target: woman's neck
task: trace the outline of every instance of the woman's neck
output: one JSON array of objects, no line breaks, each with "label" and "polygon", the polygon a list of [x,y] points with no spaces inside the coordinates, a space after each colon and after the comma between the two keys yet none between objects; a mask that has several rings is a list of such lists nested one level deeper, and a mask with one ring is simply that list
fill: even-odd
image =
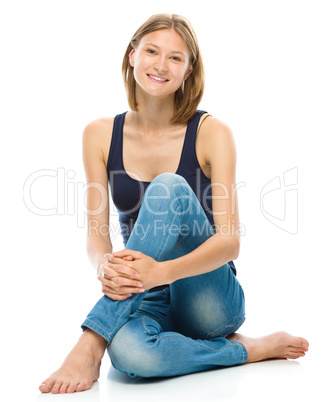
[{"label": "woman's neck", "polygon": [[177,126],[177,123],[173,123],[171,122],[174,112],[174,96],[164,98],[148,96],[143,96],[138,89],[136,96],[139,112],[130,112],[134,124],[138,126],[140,130],[146,134],[159,136],[160,133]]}]

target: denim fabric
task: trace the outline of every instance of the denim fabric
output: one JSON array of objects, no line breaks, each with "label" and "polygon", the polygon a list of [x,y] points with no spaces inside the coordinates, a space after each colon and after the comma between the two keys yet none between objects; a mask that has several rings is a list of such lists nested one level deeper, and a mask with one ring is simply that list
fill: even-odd
[{"label": "denim fabric", "polygon": [[[245,307],[243,290],[227,262],[222,266],[208,273],[178,280],[165,289],[151,293],[135,294],[124,301],[114,301],[105,296],[100,299],[91,311],[82,325],[82,329],[90,328],[107,340],[108,344],[107,348],[112,364],[116,369],[133,377],[163,377],[179,375],[221,367],[245,363],[247,359],[247,351],[241,343],[227,340],[226,337],[237,330],[245,320]],[[210,223],[193,191],[183,177],[173,173],[165,173],[156,177],[148,187],[144,195],[137,220],[126,245],[127,249],[140,251],[158,261],[164,261],[177,258],[193,251],[215,233]]]}]

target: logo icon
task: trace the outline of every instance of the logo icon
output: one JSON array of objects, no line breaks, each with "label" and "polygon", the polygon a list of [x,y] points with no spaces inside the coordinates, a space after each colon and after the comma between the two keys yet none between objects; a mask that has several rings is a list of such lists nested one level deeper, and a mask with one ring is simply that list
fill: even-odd
[{"label": "logo icon", "polygon": [[262,188],[260,198],[260,205],[263,216],[276,226],[285,231],[291,234],[296,234],[298,231],[298,168],[296,167],[284,172],[283,175],[275,177],[271,180]]}]

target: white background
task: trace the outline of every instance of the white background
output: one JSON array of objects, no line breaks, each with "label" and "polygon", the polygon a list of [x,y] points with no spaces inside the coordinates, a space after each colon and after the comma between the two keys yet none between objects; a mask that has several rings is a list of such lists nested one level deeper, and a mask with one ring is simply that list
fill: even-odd
[{"label": "white background", "polygon": [[[192,399],[210,397],[223,400],[301,400],[307,392],[317,393],[316,378],[319,349],[319,240],[320,209],[319,158],[321,72],[320,53],[320,15],[318,1],[174,1],[153,2],[149,1],[123,2],[70,0],[12,1],[0,5],[1,69],[0,101],[1,105],[1,249],[1,365],[3,369],[1,393],[6,395],[6,400],[18,400],[18,392],[25,401],[57,399],[118,400],[184,400],[188,394]],[[82,165],[81,142],[83,128],[92,120],[105,116],[113,116],[128,109],[121,73],[122,57],[132,34],[151,15],[160,12],[184,14],[191,22],[198,36],[206,69],[206,91],[200,107],[227,123],[234,133],[238,153],[237,182],[241,183],[238,195],[241,222],[245,230],[239,258],[235,261],[239,279],[245,289],[247,304],[247,320],[241,331],[250,336],[259,336],[281,329],[307,338],[311,344],[309,354],[298,362],[282,361],[261,363],[161,381],[129,381],[111,369],[108,357],[104,358],[100,381],[91,391],[71,396],[39,395],[38,386],[52,371],[56,370],[81,333],[80,324],[101,294],[99,283],[86,255],[83,200],[84,174]],[[264,209],[274,217],[268,219],[262,208],[262,190],[273,179],[283,181],[283,174],[288,171],[292,181],[288,187],[273,191],[264,197]],[[58,213],[48,216],[30,211],[27,204],[30,198],[39,209],[58,208]],[[43,171],[28,190],[28,176]],[[123,248],[119,234],[113,241],[115,251]],[[113,210],[112,222],[118,223]]]}]

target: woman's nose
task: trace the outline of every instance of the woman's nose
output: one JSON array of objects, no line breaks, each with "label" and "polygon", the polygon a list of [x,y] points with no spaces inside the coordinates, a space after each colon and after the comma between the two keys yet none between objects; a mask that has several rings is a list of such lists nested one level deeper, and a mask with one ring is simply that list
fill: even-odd
[{"label": "woman's nose", "polygon": [[168,70],[166,58],[164,57],[159,57],[155,62],[154,67],[157,71],[162,72],[166,72]]}]

